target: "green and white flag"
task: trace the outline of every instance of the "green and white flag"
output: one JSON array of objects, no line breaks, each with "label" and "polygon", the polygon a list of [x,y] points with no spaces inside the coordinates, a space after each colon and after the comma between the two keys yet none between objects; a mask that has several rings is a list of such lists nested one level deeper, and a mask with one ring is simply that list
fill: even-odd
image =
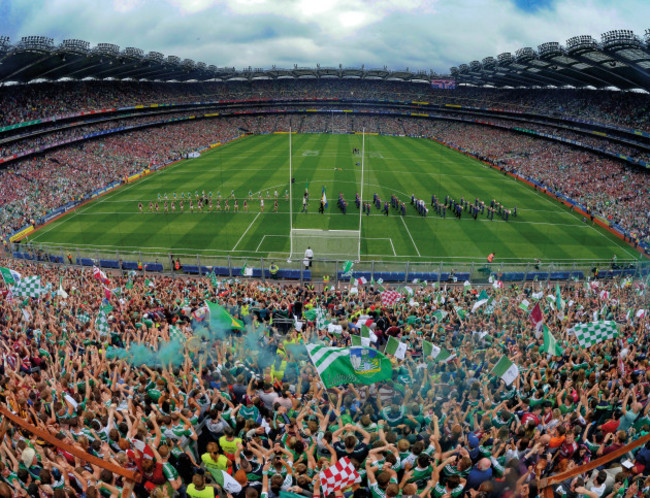
[{"label": "green and white flag", "polygon": [[102,306],[99,312],[95,321],[95,329],[101,337],[106,337],[110,332],[110,328],[108,324],[107,309],[106,307]]},{"label": "green and white flag", "polygon": [[169,330],[170,341],[171,340],[178,340],[184,343],[187,339],[185,335],[183,333],[180,328],[174,325],[170,325]]},{"label": "green and white flag", "polygon": [[156,286],[155,285],[151,280],[147,279],[145,279],[144,284],[147,286],[152,288]]},{"label": "green and white flag", "polygon": [[554,356],[562,356],[562,350],[559,346],[557,341],[551,332],[546,325],[543,325],[543,329],[544,343],[541,351],[545,352],[549,355]]},{"label": "green and white flag", "polygon": [[204,301],[208,309],[208,320],[210,325],[213,329],[238,330],[246,330],[243,322],[235,318],[221,305],[208,301]]},{"label": "green and white flag", "polygon": [[241,275],[244,276],[252,276],[253,274],[253,269],[248,267],[245,263],[241,270]]},{"label": "green and white flag", "polygon": [[78,313],[77,312],[76,318],[80,323],[85,324],[89,322],[90,321],[90,317],[86,312],[82,311]]},{"label": "green and white flag", "polygon": [[516,364],[509,360],[507,356],[504,355],[497,363],[493,369],[492,368],[492,373],[496,376],[500,377],[508,386],[512,384],[519,374],[519,369]]},{"label": "green and white flag", "polygon": [[459,318],[464,321],[466,319],[467,313],[467,312],[460,307],[458,306],[454,306],[454,310]]},{"label": "green and white flag", "polygon": [[342,277],[346,277],[351,276],[353,268],[354,263],[350,260],[346,261],[345,261],[341,268],[343,273]]},{"label": "green and white flag", "polygon": [[16,296],[21,296],[25,297],[38,298],[42,293],[46,293],[48,289],[42,286],[40,276],[30,276],[22,279],[15,285],[11,289],[12,294]]},{"label": "green and white flag", "polygon": [[315,322],[317,329],[320,330],[325,329],[330,322],[326,318],[326,314],[325,310],[321,307],[315,307],[308,310],[303,313],[304,318],[309,321]]},{"label": "green and white flag", "polygon": [[432,317],[439,323],[443,321],[448,314],[448,312],[443,310],[438,309],[432,313]]},{"label": "green and white flag", "polygon": [[527,299],[523,299],[519,306],[519,308],[525,312],[528,312],[528,310],[530,303]]},{"label": "green and white flag", "polygon": [[[471,313],[475,313],[481,306],[487,303],[488,303],[489,299],[486,294],[486,298],[481,298],[481,296],[479,296],[479,300],[475,302],[471,309]],[[482,293],[483,294],[484,290]]]},{"label": "green and white flag", "polygon": [[583,348],[588,348],[603,341],[617,337],[618,333],[617,325],[615,321],[596,321],[584,324],[578,324],[571,328],[568,332],[575,334],[578,341],[579,346]]},{"label": "green and white flag", "polygon": [[351,336],[353,346],[357,346],[370,347],[371,343],[376,341],[377,337],[366,325],[362,325],[360,330],[360,334]]},{"label": "green and white flag", "polygon": [[21,274],[14,270],[4,267],[0,267],[0,273],[2,276],[4,281],[7,286],[12,286],[17,284],[21,279]]},{"label": "green and white flag", "polygon": [[390,360],[377,350],[363,347],[341,348],[328,347],[320,344],[308,344],[306,346],[309,356],[326,388],[348,383],[369,384],[392,379],[392,366]]},{"label": "green and white flag", "polygon": [[57,291],[56,295],[64,299],[66,299],[69,297],[67,292],[63,289],[62,284],[62,277],[60,277],[60,283],[58,291]]},{"label": "green and white flag", "polygon": [[556,307],[559,318],[562,319],[564,318],[564,313],[565,303],[561,296],[561,292],[560,288],[559,283],[556,283]]},{"label": "green and white flag", "polygon": [[407,345],[394,337],[390,335],[384,352],[385,353],[394,356],[399,359],[404,359],[406,354],[407,349]]},{"label": "green and white flag", "polygon": [[441,348],[429,341],[423,340],[422,347],[424,357],[430,357],[436,361],[444,363],[454,358],[455,354],[453,355],[443,348]]}]

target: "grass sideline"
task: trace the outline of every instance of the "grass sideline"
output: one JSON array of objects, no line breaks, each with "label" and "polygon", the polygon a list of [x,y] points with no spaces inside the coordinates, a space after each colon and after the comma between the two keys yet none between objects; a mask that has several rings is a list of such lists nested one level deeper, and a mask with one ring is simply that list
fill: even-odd
[{"label": "grass sideline", "polygon": [[[559,262],[609,260],[615,253],[619,261],[639,259],[629,246],[605,230],[582,221],[581,217],[556,201],[469,157],[429,140],[404,137],[366,136],[365,149],[364,198],[370,201],[374,192],[387,201],[393,193],[407,203],[407,216],[383,215],[373,207],[371,214],[361,218],[361,255],[363,260],[410,261],[484,261],[489,252],[495,252],[499,261],[524,262],[536,259]],[[126,185],[82,206],[31,234],[25,242],[52,247],[79,248],[82,253],[97,250],[107,253],[137,251],[211,256],[278,257],[289,252],[289,203],[284,199],[289,182],[288,135],[251,136],[203,153],[201,157],[176,163],[133,183]],[[360,157],[352,154],[353,147],[361,148],[363,138],[358,135],[293,134],[292,163],[295,182],[293,189],[293,227],[332,230],[355,230],[359,228],[359,212],[354,205],[354,195],[360,188]],[[447,214],[445,220],[432,212],[425,218],[420,217],[409,203],[412,194],[430,204],[432,193],[443,199],[447,195],[473,201],[476,197],[488,203],[493,198],[508,207],[517,206],[518,216],[506,223],[496,216],[492,222],[481,216],[476,221],[465,212],[461,221]],[[218,192],[227,199],[233,189],[240,204],[240,213],[228,212],[190,212],[186,202],[184,213],[180,213],[177,198],[175,211],[149,213],[149,203],[166,192],[171,202],[174,192],[194,192],[212,191],[214,206]],[[318,214],[318,203],[323,185],[327,190],[329,208],[324,215]],[[301,196],[308,183],[311,201],[308,214],[301,213]],[[336,199],[340,191],[348,202],[348,213],[344,216],[336,207]],[[246,214],[241,207],[250,190],[254,195]],[[278,212],[273,212],[274,190],[279,193]],[[265,199],[264,213],[260,212],[259,191]],[[315,247],[315,257],[328,257]],[[143,202],[143,213],[138,212],[138,202]]]}]

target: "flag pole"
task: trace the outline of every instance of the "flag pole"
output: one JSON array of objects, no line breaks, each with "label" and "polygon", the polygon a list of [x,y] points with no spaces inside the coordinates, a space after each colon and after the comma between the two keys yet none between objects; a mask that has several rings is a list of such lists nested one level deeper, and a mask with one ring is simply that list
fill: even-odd
[{"label": "flag pole", "polygon": [[[362,206],[364,201],[363,192],[364,185],[363,181],[364,177],[364,168],[365,146],[365,126],[362,130],[362,135],[361,168],[361,188],[360,194]],[[358,250],[358,260],[360,260],[361,232],[361,227],[363,216],[363,205],[359,213],[359,227]]]},{"label": "flag pole", "polygon": [[290,125],[289,130],[289,210],[290,218],[289,216],[290,232],[290,254],[287,262],[290,263],[293,252],[292,222],[292,205],[293,201],[292,190],[292,130]]}]

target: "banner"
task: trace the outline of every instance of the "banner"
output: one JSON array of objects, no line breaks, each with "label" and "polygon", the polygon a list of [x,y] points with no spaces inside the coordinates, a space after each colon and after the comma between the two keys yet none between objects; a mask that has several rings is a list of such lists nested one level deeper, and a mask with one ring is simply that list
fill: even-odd
[{"label": "banner", "polygon": [[15,242],[23,238],[34,230],[34,226],[33,225],[29,225],[29,226],[23,228],[19,231],[10,236],[9,241],[11,242]]}]

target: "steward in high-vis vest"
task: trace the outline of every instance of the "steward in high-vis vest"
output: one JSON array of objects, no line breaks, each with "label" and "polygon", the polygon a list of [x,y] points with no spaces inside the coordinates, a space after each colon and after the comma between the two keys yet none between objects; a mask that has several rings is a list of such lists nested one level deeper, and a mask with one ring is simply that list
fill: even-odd
[{"label": "steward in high-vis vest", "polygon": [[271,278],[276,279],[278,278],[279,267],[273,262],[270,266],[269,269],[271,277]]}]

